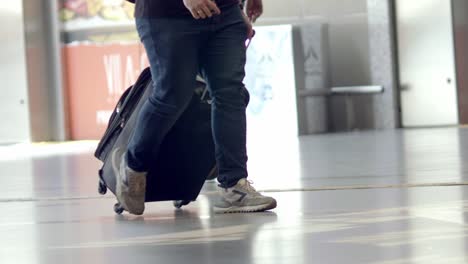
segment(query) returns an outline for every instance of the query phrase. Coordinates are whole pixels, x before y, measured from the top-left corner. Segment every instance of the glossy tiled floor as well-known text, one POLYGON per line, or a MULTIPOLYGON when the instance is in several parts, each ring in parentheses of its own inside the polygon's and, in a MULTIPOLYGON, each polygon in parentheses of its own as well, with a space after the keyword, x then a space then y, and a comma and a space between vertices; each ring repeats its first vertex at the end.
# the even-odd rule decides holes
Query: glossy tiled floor
POLYGON ((270 213, 235 215, 213 215, 209 206, 216 197, 213 191, 216 183, 207 183, 198 201, 181 210, 174 210, 169 202, 148 204, 145 215, 138 217, 128 215, 116 216, 111 209, 115 199, 109 195, 103 197, 96 194, 96 170, 100 164, 91 157, 96 142, 84 142, 53 145, 20 145, 0 147, 1 190, 0 195, 0 263, 247 263, 370 263, 383 264, 406 263, 468 263, 468 188, 464 184, 468 179, 468 129, 442 129, 374 132, 312 136, 291 140, 249 143, 250 158, 249 167, 255 186, 278 198, 278 208, 270 213))

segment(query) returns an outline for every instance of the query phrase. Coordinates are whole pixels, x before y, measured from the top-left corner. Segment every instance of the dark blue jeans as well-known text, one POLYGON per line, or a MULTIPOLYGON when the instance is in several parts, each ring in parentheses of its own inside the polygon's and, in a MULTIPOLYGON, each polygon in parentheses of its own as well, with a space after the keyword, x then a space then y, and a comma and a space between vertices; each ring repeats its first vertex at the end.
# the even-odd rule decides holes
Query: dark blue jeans
POLYGON ((136 22, 138 33, 148 55, 154 83, 152 94, 141 109, 133 136, 130 141, 127 157, 129 167, 137 171, 147 171, 148 165, 153 162, 163 139, 187 106, 194 92, 196 75, 200 70, 207 81, 210 94, 213 100, 212 109, 212 126, 217 165, 219 170, 218 180, 223 187, 230 187, 236 184, 239 179, 247 177, 246 128, 246 111, 248 93, 243 84, 246 55, 245 41, 247 36, 247 27, 243 20, 240 8, 237 5, 226 9, 219 15, 203 20, 196 20, 192 18, 137 18, 136 22))

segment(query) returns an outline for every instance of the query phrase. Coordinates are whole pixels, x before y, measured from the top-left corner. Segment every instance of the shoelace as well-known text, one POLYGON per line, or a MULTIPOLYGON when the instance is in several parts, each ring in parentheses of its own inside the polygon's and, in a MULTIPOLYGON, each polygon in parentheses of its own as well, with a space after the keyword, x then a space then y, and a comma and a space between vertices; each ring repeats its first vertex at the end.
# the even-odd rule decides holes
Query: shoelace
POLYGON ((254 181, 246 180, 245 183, 244 187, 247 191, 255 193, 258 193, 254 187, 252 186, 253 182, 254 181))

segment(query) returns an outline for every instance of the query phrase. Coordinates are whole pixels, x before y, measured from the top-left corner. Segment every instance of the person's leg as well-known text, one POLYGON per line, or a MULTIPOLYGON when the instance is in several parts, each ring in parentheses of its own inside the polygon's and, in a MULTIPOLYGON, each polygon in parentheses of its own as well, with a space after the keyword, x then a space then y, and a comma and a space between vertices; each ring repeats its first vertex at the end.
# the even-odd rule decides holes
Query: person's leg
POLYGON ((150 96, 140 111, 135 130, 129 144, 128 157, 129 167, 138 171, 146 171, 157 153, 160 144, 165 136, 189 103, 196 83, 196 75, 198 71, 198 60, 199 32, 190 19, 137 19, 137 29, 148 56, 153 80, 153 90, 150 96))
POLYGON ((142 42, 145 48, 150 64, 153 82, 152 92, 138 114, 136 125, 128 146, 128 151, 116 150, 115 155, 115 169, 120 166, 117 181, 117 197, 126 210, 135 214, 141 214, 144 210, 144 196, 146 188, 146 174, 150 163, 154 161, 163 139, 189 103, 193 93, 196 80, 195 78, 199 68, 198 55, 200 32, 191 19, 171 19, 165 18, 159 19, 137 18, 137 29, 142 42))
POLYGON ((243 84, 245 73, 244 69, 246 60, 246 54, 245 43, 247 35, 247 27, 243 20, 241 11, 237 6, 226 10, 220 15, 212 19, 213 25, 212 31, 202 48, 201 66, 207 81, 213 101, 212 106, 212 123, 213 133, 216 149, 216 158, 219 171, 218 180, 220 184, 220 191, 222 198, 222 202, 215 206, 215 211, 223 213, 228 212, 240 212, 261 211, 271 209, 276 206, 276 202, 273 198, 263 196, 254 189, 247 180, 246 121, 246 109, 248 102, 248 93, 243 84))
POLYGON ((218 181, 224 187, 233 187, 241 178, 247 178, 248 174, 246 165, 247 161, 246 142, 246 117, 245 112, 248 101, 248 93, 244 86, 243 81, 245 74, 244 70, 245 60, 245 49, 243 46, 243 40, 245 37, 245 27, 241 24, 233 25, 214 35, 208 42, 207 47, 202 57, 203 71, 207 80, 211 96, 213 100, 212 105, 212 125, 216 157, 218 168, 218 181))

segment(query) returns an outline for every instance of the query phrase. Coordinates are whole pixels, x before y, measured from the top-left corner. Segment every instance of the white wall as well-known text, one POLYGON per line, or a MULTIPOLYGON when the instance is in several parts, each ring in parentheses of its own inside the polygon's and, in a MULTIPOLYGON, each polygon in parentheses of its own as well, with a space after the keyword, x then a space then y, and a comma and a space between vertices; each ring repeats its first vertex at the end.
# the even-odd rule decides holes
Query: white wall
MULTIPOLYGON (((372 77, 369 40, 370 38, 368 10, 368 0, 264 0, 264 14, 258 22, 260 24, 270 24, 299 23, 307 21, 317 21, 328 24, 329 34, 329 74, 331 86, 343 86, 368 85, 372 83, 372 77)), ((328 122, 330 131, 346 131, 354 128, 371 129, 375 128, 376 118, 373 107, 375 99, 368 96, 354 97, 350 100, 354 106, 349 110, 346 106, 345 96, 336 96, 329 100, 328 122), (350 114, 356 117, 354 121, 347 120, 350 114)))
POLYGON ((307 21, 319 21, 329 24, 330 63, 331 85, 336 86, 361 85, 370 83, 370 75, 367 9, 367 0, 264 0, 264 15, 259 19, 258 24, 262 25, 291 23, 295 23, 307 21))

